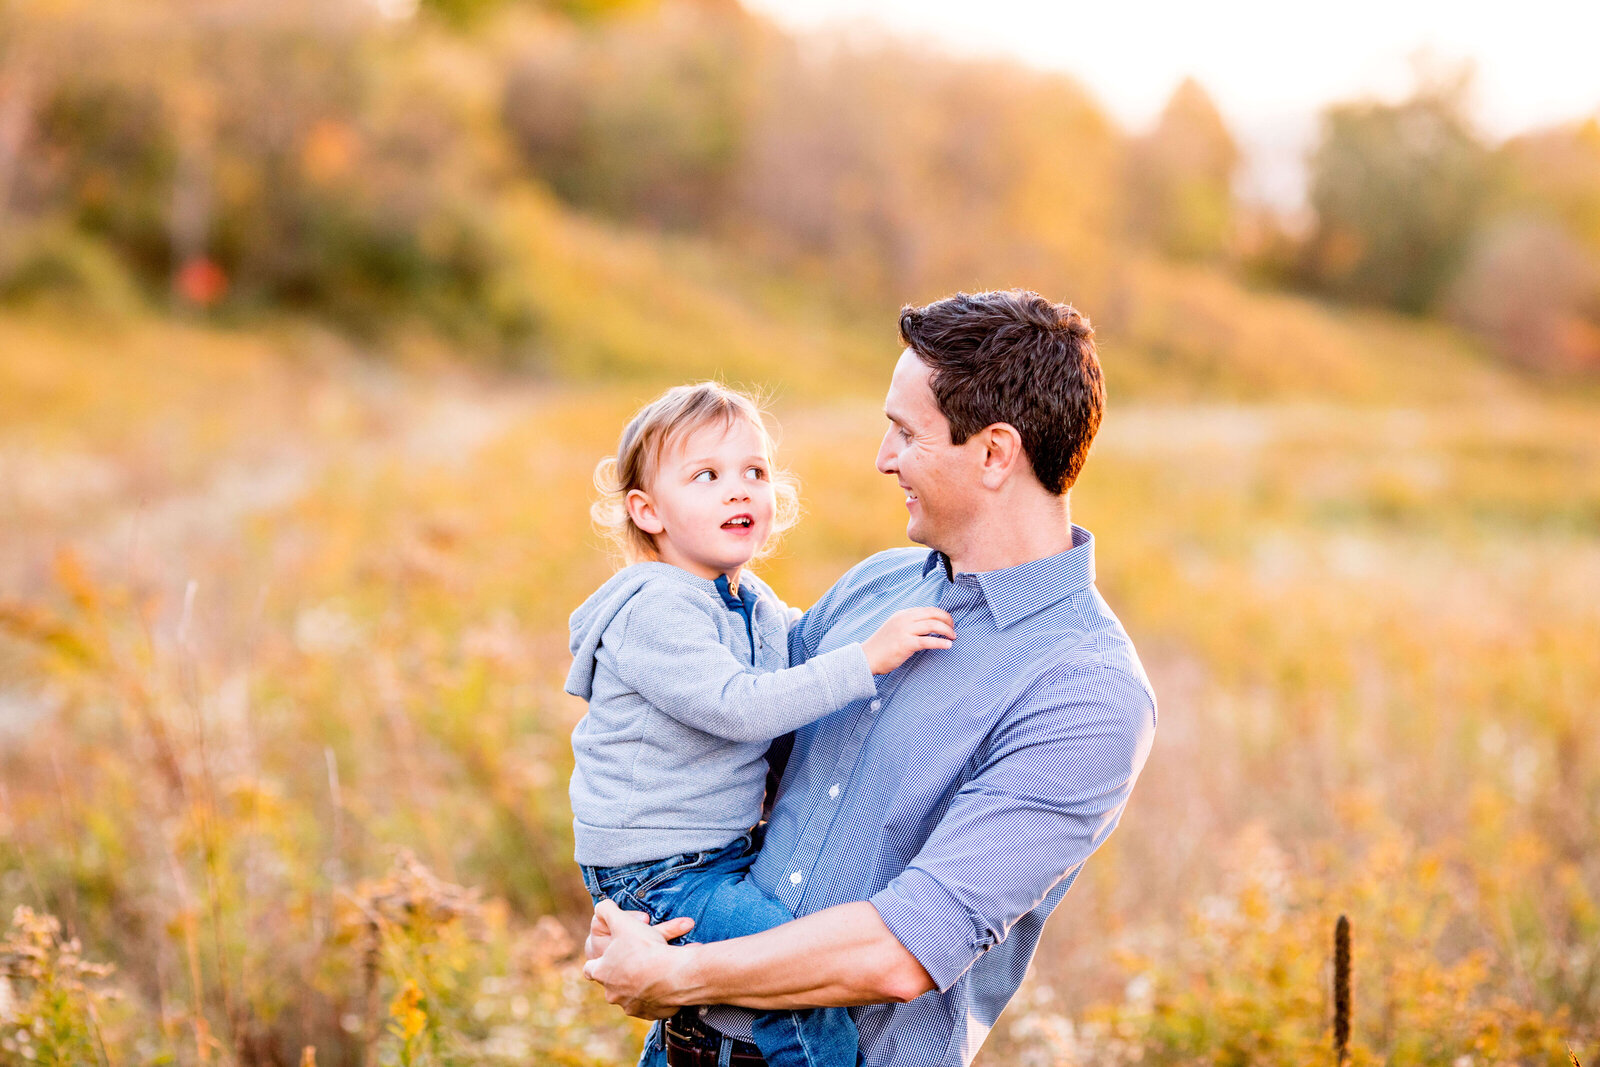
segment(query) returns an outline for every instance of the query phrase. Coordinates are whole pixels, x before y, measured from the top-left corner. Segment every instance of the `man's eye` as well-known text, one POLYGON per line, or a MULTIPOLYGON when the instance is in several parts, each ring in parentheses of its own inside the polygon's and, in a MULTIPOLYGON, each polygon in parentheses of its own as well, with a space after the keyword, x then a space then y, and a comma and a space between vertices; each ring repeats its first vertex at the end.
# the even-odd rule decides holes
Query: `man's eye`
POLYGON ((709 469, 705 469, 700 471, 693 476, 692 481, 697 482, 709 482, 715 480, 715 472, 709 469))
POLYGON ((897 427, 897 432, 902 440, 910 440, 911 435, 908 429, 904 427, 897 427))
POLYGON ((745 473, 746 479, 759 480, 763 479, 767 476, 764 468, 757 466, 753 466, 746 469, 745 473))

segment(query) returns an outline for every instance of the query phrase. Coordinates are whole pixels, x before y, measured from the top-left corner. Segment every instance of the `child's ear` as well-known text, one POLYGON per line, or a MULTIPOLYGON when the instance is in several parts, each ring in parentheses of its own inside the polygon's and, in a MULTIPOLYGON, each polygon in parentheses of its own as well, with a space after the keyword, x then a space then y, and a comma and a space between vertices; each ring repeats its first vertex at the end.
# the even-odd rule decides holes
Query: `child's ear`
POLYGON ((626 511, 633 523, 642 531, 651 535, 658 535, 664 532, 664 526, 648 494, 640 489, 629 490, 625 500, 626 511))

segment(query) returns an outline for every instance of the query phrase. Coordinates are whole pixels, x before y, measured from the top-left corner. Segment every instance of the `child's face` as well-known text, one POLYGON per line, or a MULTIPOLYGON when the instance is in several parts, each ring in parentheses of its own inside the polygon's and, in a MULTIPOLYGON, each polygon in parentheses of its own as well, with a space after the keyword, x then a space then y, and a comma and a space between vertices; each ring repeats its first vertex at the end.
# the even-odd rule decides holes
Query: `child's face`
POLYGON ((653 535, 661 560, 710 579, 725 573, 734 578, 769 538, 775 520, 776 504, 763 434, 749 421, 741 418, 726 426, 716 422, 681 437, 664 448, 647 490, 633 490, 627 500, 630 516, 639 528, 653 535))

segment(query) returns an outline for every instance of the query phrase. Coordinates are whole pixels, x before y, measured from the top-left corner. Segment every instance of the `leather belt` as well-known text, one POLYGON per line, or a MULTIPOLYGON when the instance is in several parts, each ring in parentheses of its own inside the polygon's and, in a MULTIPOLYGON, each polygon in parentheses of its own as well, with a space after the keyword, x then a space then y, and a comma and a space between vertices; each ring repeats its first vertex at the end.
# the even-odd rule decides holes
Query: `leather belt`
POLYGON ((757 1046, 750 1042, 739 1039, 728 1039, 720 1032, 702 1022, 697 1013, 680 1012, 664 1024, 667 1062, 670 1067, 718 1067, 721 1062, 720 1051, 724 1040, 731 1040, 732 1046, 728 1067, 766 1067, 766 1062, 757 1046))

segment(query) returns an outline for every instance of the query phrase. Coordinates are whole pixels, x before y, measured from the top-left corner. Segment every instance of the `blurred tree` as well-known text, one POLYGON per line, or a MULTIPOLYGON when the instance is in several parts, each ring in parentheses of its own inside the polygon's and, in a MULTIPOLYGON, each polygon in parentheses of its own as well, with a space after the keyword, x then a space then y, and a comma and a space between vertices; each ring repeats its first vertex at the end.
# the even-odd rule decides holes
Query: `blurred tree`
POLYGON ((20 20, 5 8, 0 8, 0 235, 5 235, 13 186, 24 145, 31 131, 36 82, 32 44, 21 39, 20 20))
POLYGON ((1318 219, 1307 250, 1307 270, 1313 283, 1343 297, 1380 303, 1413 313, 1427 310, 1460 265, 1482 215, 1490 185, 1490 153, 1474 133, 1464 111, 1471 72, 1463 71, 1451 77, 1424 77, 1413 97, 1399 104, 1364 102, 1335 105, 1323 113, 1320 139, 1311 159, 1310 201, 1318 219))
POLYGON ((621 218, 710 232, 785 268, 805 272, 854 297, 903 300, 909 293, 1019 281, 1056 291, 1072 290, 1104 260, 1110 222, 1118 216, 1120 136, 1084 90, 1064 77, 1037 74, 999 63, 962 63, 888 42, 838 38, 796 41, 727 3, 678 1, 638 18, 620 19, 588 32, 549 33, 525 51, 506 92, 505 117, 527 162, 568 201, 621 218))
POLYGON ((1271 288, 1288 289, 1300 284, 1303 252, 1309 220, 1265 204, 1249 204, 1236 206, 1229 245, 1232 258, 1242 277, 1271 288))
POLYGON ((1508 209, 1543 216, 1562 226, 1569 234, 1600 254, 1600 119, 1592 118, 1577 124, 1537 131, 1509 140, 1500 150, 1507 179, 1503 198, 1508 209))
POLYGON ((655 6, 657 0, 416 0, 419 10, 437 15, 456 28, 465 28, 475 25, 489 15, 508 8, 519 7, 545 11, 580 20, 592 20, 623 12, 642 10, 655 6))
POLYGON ((1451 319, 1479 335, 1503 356, 1524 367, 1556 373, 1600 370, 1600 120, 1541 129, 1509 140, 1495 151, 1495 183, 1488 222, 1474 240, 1468 259, 1450 288, 1444 309, 1451 319))
POLYGON ((491 218, 503 170, 493 104, 496 73, 451 62, 453 40, 421 24, 379 34, 378 14, 368 0, 237 0, 222 6, 191 0, 150 0, 107 14, 86 4, 58 3, 0 9, 7 42, 22 33, 30 43, 24 67, 17 50, 0 46, 0 185, 27 247, 0 255, 0 292, 19 297, 53 285, 83 296, 93 287, 123 298, 105 265, 119 263, 153 297, 193 307, 285 306, 319 313, 366 332, 410 316, 491 346, 520 342, 532 322, 499 279, 507 260, 491 218), (112 254, 99 256, 84 246, 87 238, 112 254))
POLYGON ((526 51, 508 79, 503 109, 505 122, 529 163, 568 201, 620 217, 679 227, 706 226, 727 198, 748 123, 749 94, 761 50, 756 22, 738 13, 726 14, 699 4, 675 4, 649 17, 620 20, 598 32, 550 34, 526 51))
POLYGON ((1129 144, 1126 179, 1130 230, 1169 255, 1184 259, 1211 259, 1225 250, 1233 230, 1233 180, 1239 160, 1239 149, 1209 95, 1194 78, 1186 78, 1173 93, 1153 130, 1129 144))
POLYGON ((1503 355, 1529 369, 1562 373, 1600 370, 1600 262, 1566 229, 1546 219, 1513 215, 1488 228, 1477 241, 1463 271, 1452 286, 1446 306, 1451 318, 1484 337, 1503 355))
POLYGON ((1118 134, 1084 91, 1065 77, 1036 74, 1001 64, 955 62, 888 43, 837 40, 779 52, 766 66, 755 121, 740 170, 736 207, 725 224, 741 242, 790 265, 809 268, 850 294, 902 302, 910 294, 1020 282, 1059 292, 1072 290, 1104 257, 1108 220, 1115 217, 1118 134))

